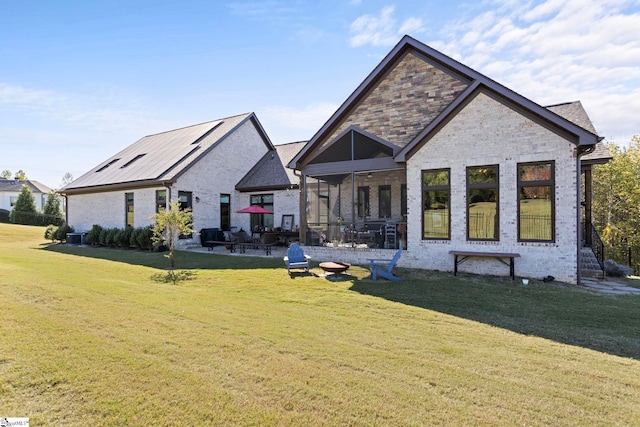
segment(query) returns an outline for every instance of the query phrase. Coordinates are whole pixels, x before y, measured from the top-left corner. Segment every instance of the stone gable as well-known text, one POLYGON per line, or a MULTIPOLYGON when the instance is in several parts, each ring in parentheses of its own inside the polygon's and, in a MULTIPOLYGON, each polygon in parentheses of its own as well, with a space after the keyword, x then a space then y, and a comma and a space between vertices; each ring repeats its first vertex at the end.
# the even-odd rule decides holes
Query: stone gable
POLYGON ((357 105, 325 142, 329 142, 351 125, 355 125, 391 143, 402 147, 406 145, 433 120, 467 87, 466 83, 439 69, 410 52, 401 57, 390 70, 357 105))

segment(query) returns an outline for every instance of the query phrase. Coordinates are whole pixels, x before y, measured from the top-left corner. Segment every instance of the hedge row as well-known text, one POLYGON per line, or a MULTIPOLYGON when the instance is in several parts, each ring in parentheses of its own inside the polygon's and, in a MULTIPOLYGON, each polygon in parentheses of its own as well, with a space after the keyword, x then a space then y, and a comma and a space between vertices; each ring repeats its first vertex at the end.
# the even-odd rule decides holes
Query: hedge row
POLYGON ((120 248, 133 248, 147 250, 155 250, 152 240, 153 233, 152 226, 135 228, 129 227, 123 228, 103 228, 98 225, 93 225, 86 237, 86 243, 90 245, 120 248))
POLYGON ((64 222, 64 217, 61 215, 53 215, 40 213, 28 212, 18 212, 12 210, 9 214, 9 221, 16 224, 29 225, 41 226, 50 225, 61 226, 64 222))

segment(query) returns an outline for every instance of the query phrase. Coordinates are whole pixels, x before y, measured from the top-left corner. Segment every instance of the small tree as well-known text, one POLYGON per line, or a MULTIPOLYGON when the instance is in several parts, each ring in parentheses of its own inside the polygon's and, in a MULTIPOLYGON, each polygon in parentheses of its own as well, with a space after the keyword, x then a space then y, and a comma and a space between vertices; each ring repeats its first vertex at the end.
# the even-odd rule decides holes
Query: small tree
POLYGON ((14 178, 20 181, 25 181, 28 179, 25 172, 23 170, 19 170, 18 173, 17 171, 14 178))
POLYGON ((20 192, 11 212, 11 221, 15 223, 20 223, 25 222, 20 218, 20 214, 25 213, 32 219, 33 215, 37 213, 37 210, 33 193, 30 187, 24 184, 21 188, 20 192))
POLYGON ((151 216, 154 222, 153 233, 153 239, 154 244, 159 245, 166 244, 169 250, 168 257, 170 261, 170 271, 173 272, 175 265, 175 244, 180 235, 186 235, 194 233, 192 226, 192 220, 193 216, 190 209, 181 210, 179 202, 170 202, 168 211, 163 209, 158 213, 151 216))
POLYGON ((67 172, 63 177, 61 182, 61 186, 63 187, 72 182, 74 179, 73 175, 71 173, 67 172))
POLYGON ((12 175, 13 175, 11 171, 6 169, 1 172, 3 173, 0 173, 0 177, 2 177, 6 179, 11 179, 12 175))
POLYGON ((61 212, 61 203, 59 195, 54 192, 47 194, 47 199, 43 208, 43 214, 48 215, 59 215, 61 212))

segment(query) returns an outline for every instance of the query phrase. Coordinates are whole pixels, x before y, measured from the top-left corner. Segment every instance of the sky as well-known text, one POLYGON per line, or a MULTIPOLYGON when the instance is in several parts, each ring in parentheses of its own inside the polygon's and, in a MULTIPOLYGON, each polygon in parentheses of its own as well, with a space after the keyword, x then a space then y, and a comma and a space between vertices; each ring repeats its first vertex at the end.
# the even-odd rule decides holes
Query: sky
POLYGON ((336 1, 148 0, 0 0, 0 171, 24 171, 28 178, 59 189, 67 172, 76 178, 127 146, 147 135, 254 111, 274 144, 309 140, 406 33, 543 106, 580 100, 601 136, 624 147, 640 129, 640 0, 488 0, 484 1, 430 0, 389 1, 367 0, 336 1))

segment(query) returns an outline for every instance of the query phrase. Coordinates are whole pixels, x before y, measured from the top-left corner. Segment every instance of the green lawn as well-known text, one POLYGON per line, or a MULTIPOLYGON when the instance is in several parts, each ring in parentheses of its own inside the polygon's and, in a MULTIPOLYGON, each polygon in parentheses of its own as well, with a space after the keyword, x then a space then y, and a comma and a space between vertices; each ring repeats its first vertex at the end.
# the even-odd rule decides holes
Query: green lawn
POLYGON ((352 267, 353 281, 333 282, 309 274, 289 278, 281 260, 196 253, 178 253, 177 266, 192 271, 192 279, 174 284, 154 280, 168 262, 161 254, 49 244, 42 239, 44 228, 0 224, 0 297, 3 305, 0 326, 0 417, 29 417, 32 425, 110 426, 121 425, 337 425, 342 426, 459 425, 640 425, 640 298, 598 295, 569 286, 551 286, 535 281, 526 287, 508 280, 422 271, 399 270, 402 283, 373 282, 364 268, 352 267))

